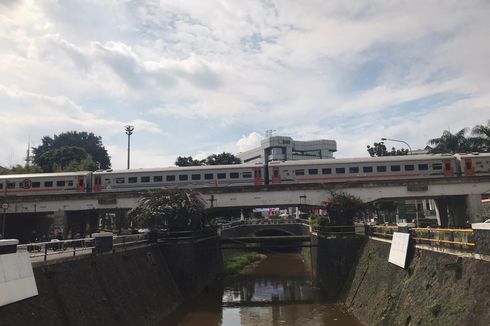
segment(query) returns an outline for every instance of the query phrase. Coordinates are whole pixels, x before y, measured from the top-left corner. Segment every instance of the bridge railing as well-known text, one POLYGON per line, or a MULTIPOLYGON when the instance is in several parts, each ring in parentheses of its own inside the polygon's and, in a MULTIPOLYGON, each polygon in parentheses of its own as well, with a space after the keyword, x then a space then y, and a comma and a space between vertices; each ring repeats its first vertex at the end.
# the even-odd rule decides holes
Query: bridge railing
POLYGON ((411 228, 396 226, 373 225, 368 227, 368 234, 371 236, 387 239, 391 239, 394 232, 406 232, 410 233, 413 240, 417 243, 431 246, 469 251, 473 251, 476 244, 473 229, 457 229, 435 228, 411 228))
POLYGON ((37 242, 17 246, 17 251, 27 251, 32 260, 46 261, 51 258, 55 259, 61 257, 61 256, 66 257, 92 253, 92 251, 95 247, 95 238, 82 238, 84 239, 64 240, 52 240, 48 242, 37 242))
POLYGON ((341 236, 341 237, 350 236, 365 235, 364 229, 360 235, 356 230, 356 227, 353 225, 344 225, 340 226, 334 225, 330 225, 328 226, 316 226, 312 227, 312 232, 317 234, 317 235, 329 237, 336 236, 334 237, 341 236))

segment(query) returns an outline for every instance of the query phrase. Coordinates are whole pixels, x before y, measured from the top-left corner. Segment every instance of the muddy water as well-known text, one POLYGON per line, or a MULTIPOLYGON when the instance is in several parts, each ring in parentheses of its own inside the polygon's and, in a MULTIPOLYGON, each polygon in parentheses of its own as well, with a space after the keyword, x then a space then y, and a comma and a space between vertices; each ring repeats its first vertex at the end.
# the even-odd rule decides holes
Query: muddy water
POLYGON ((254 269, 246 274, 227 280, 213 286, 199 297, 196 301, 171 324, 185 326, 198 326, 281 325, 299 325, 304 326, 329 325, 356 326, 361 325, 355 318, 341 309, 338 305, 325 301, 322 297, 319 289, 314 286, 309 269, 299 254, 271 254, 254 269))

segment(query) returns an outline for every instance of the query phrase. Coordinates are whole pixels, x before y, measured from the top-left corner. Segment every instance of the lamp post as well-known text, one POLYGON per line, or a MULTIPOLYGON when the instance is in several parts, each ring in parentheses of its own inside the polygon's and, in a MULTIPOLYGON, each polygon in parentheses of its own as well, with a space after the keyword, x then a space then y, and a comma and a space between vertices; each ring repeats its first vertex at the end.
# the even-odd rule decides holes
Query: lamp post
POLYGON ((389 141, 398 142, 406 144, 410 152, 410 154, 412 154, 412 150, 410 146, 406 141, 394 139, 386 138, 381 138, 382 141, 389 141))
POLYGON ((127 169, 130 169, 130 137, 133 133, 134 129, 134 126, 130 125, 126 125, 125 128, 125 132, 128 136, 128 147, 127 164, 127 169))

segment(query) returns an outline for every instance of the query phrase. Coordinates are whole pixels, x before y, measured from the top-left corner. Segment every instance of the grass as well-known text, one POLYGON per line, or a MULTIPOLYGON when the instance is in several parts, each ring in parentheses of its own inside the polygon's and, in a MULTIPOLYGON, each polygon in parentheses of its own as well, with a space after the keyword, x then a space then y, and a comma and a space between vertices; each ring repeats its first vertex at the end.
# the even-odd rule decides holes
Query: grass
POLYGON ((231 257, 225 261, 224 266, 225 273, 231 275, 240 273, 244 268, 262 260, 266 256, 253 252, 249 253, 245 253, 241 254, 231 257))

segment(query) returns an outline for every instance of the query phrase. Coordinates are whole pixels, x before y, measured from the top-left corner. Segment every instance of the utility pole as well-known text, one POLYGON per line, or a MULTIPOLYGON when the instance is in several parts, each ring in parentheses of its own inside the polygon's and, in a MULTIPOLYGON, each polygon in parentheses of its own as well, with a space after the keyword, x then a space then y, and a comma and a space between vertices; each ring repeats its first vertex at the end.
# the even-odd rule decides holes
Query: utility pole
POLYGON ((127 162, 127 169, 130 169, 130 137, 133 133, 134 129, 134 126, 130 125, 126 125, 125 127, 125 131, 128 136, 128 145, 127 162))

